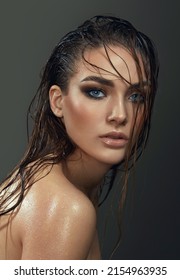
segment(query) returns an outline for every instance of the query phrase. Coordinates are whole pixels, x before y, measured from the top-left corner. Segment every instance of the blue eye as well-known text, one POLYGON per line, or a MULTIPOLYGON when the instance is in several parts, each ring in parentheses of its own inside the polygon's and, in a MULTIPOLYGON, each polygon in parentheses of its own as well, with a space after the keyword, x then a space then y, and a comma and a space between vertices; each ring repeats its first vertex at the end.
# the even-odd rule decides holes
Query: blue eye
POLYGON ((129 96, 129 100, 134 103, 144 103, 145 102, 145 98, 144 95, 143 95, 139 93, 135 93, 129 96))
POLYGON ((85 93, 88 97, 96 99, 100 99, 104 97, 105 97, 105 95, 103 91, 99 89, 88 89, 84 91, 86 92, 85 93))

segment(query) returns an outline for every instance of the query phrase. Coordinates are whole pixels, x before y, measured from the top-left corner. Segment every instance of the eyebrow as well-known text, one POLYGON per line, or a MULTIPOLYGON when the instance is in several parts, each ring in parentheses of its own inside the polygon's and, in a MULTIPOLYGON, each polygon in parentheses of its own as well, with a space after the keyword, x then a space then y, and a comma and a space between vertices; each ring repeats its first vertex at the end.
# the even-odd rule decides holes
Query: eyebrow
POLYGON ((134 88, 132 87, 138 88, 148 86, 151 84, 147 81, 143 81, 141 82, 130 84, 130 88, 134 88))
MULTIPOLYGON (((81 82, 92 81, 96 82, 100 84, 112 87, 114 87, 114 85, 113 81, 104 78, 99 76, 88 76, 82 80, 81 81, 81 82)), ((140 86, 144 87, 149 85, 149 82, 147 81, 141 81, 143 82, 139 82, 131 84, 130 82, 129 87, 130 88, 134 88, 132 87, 139 88, 140 86)))
POLYGON ((87 77, 82 80, 81 81, 81 82, 92 81, 96 82, 100 84, 112 87, 114 87, 114 84, 111 80, 103 78, 104 77, 96 76, 89 76, 87 77))

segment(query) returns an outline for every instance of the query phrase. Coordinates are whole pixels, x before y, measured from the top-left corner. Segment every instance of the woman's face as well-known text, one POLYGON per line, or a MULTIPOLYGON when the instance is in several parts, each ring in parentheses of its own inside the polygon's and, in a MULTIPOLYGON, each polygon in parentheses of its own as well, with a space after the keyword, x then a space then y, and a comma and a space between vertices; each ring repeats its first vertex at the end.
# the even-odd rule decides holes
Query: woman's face
POLYGON ((67 91, 62 96, 61 104, 63 120, 68 134, 72 140, 85 155, 94 159, 100 162, 111 166, 121 162, 125 156, 135 118, 136 110, 139 103, 139 112, 135 127, 138 127, 139 122, 145 96, 139 89, 139 79, 135 63, 133 58, 126 50, 121 47, 116 47, 112 46, 108 49, 108 54, 113 66, 110 63, 103 47, 102 48, 87 50, 85 54, 86 63, 83 59, 78 65, 78 70, 70 80, 67 91), (118 71, 124 79, 120 78, 116 71, 118 71), (93 68, 92 64, 98 66, 93 68))

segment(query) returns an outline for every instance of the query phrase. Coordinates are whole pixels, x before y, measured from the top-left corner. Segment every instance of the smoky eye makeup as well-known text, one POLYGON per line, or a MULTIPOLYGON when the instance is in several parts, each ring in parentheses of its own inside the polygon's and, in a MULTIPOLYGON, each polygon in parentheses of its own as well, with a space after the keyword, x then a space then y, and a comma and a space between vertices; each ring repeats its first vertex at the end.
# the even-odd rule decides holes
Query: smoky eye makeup
POLYGON ((136 103, 140 104, 144 103, 146 99, 144 95, 145 94, 143 94, 139 92, 135 92, 131 94, 128 98, 132 103, 136 103))
POLYGON ((141 88, 137 86, 132 86, 134 87, 130 87, 128 91, 128 99, 133 103, 144 104, 147 99, 147 90, 146 86, 142 88, 141 88))
POLYGON ((81 87, 81 90, 83 94, 87 97, 91 99, 100 100, 106 97, 106 91, 101 87, 99 87, 94 85, 92 86, 85 86, 81 87))

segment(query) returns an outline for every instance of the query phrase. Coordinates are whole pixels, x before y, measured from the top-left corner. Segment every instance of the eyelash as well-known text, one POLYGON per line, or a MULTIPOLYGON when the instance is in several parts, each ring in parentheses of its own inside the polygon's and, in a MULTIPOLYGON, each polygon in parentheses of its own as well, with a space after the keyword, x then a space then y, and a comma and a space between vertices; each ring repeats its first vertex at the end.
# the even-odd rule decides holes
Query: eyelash
MULTIPOLYGON (((102 98, 106 97, 106 94, 103 89, 97 88, 88 88, 90 89, 85 89, 84 92, 87 97, 92 99, 99 100, 104 99, 102 98), (97 94, 98 92, 98 96, 93 95, 93 92, 97 94)), ((129 96, 128 99, 129 100, 133 103, 137 104, 138 103, 142 104, 143 103, 145 102, 145 98, 144 94, 136 92, 135 92, 129 96), (136 99, 132 100, 133 96, 136 99)))
POLYGON ((92 89, 88 89, 84 90, 84 92, 87 96, 87 97, 98 100, 99 99, 101 99, 105 97, 106 95, 102 89, 96 88, 90 88, 92 89), (101 96, 96 96, 92 94, 92 92, 101 93, 101 96))
POLYGON ((137 99, 133 101, 132 99, 131 102, 134 103, 140 103, 141 104, 145 102, 145 96, 143 94, 139 93, 134 93, 128 97, 129 101, 134 95, 137 99))

